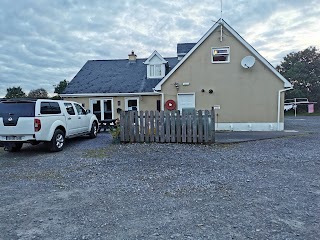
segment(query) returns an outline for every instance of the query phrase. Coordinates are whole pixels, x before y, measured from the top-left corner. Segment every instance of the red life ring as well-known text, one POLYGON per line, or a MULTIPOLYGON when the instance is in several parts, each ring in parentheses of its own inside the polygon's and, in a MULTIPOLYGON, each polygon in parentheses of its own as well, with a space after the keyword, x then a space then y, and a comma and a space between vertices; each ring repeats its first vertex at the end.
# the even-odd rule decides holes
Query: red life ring
POLYGON ((169 110, 174 110, 176 108, 176 104, 174 100, 167 100, 165 104, 166 109, 169 110))

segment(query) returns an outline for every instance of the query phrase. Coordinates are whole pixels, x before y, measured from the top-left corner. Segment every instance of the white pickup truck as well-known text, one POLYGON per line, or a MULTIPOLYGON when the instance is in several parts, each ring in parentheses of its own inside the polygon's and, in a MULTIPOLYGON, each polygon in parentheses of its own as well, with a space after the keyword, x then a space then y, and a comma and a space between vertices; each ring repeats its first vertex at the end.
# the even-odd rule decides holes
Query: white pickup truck
POLYGON ((17 99, 13 100, 8 99, 0 101, 0 146, 3 145, 6 150, 12 152, 19 151, 24 143, 37 144, 44 141, 50 151, 60 151, 64 148, 65 139, 83 135, 89 135, 91 139, 97 137, 98 127, 98 120, 95 115, 86 110, 78 103, 69 101, 44 99, 30 100, 17 99))

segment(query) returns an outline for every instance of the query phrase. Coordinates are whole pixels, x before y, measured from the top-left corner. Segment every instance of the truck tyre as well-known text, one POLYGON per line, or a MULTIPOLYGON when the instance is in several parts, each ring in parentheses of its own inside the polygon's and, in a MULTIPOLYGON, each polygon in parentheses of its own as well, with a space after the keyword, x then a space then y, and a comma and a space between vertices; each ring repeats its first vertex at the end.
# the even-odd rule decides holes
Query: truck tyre
POLYGON ((98 131, 98 124, 95 122, 93 122, 91 128, 89 136, 91 138, 96 138, 98 131))
POLYGON ((48 144, 49 151, 54 152, 62 151, 64 147, 65 139, 65 134, 62 130, 58 129, 56 129, 50 142, 46 143, 48 144))
POLYGON ((5 150, 6 150, 10 152, 17 152, 21 150, 23 143, 19 142, 15 143, 10 143, 6 145, 5 146, 5 150))

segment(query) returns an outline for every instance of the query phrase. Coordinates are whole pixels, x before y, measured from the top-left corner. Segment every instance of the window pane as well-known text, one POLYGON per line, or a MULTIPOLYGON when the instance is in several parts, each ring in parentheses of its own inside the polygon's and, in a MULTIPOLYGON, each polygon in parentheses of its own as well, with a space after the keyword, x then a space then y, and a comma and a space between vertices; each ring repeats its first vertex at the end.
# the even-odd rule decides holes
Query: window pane
POLYGON ((150 76, 154 76, 154 65, 150 65, 150 76))
POLYGON ((155 76, 161 76, 161 65, 155 65, 155 76))
POLYGON ((79 104, 75 104, 75 106, 79 115, 85 115, 85 111, 79 104))
POLYGON ((41 102, 41 106, 40 111, 41 114, 57 114, 61 113, 61 111, 58 103, 56 102, 41 102))
POLYGON ((137 110, 137 100, 128 100, 128 110, 137 110))
POLYGON ((75 112, 73 107, 71 103, 66 103, 64 104, 69 115, 75 115, 75 112))
POLYGON ((15 103, 6 102, 2 102, 4 103, 0 103, 0 117, 6 117, 10 115, 18 116, 23 117, 34 117, 35 115, 35 102, 29 102, 21 103, 23 102, 18 103, 14 102, 15 103))

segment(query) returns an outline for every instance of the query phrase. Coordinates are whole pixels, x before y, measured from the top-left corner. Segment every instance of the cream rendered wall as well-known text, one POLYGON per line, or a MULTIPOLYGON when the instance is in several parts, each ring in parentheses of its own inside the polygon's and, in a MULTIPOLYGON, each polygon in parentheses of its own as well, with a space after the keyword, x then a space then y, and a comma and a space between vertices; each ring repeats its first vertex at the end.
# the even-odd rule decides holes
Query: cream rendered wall
POLYGON ((90 109, 89 102, 89 98, 84 97, 82 98, 75 98, 67 97, 69 98, 64 98, 64 100, 68 101, 72 101, 80 103, 82 106, 84 103, 84 108, 86 109, 90 109))
MULTIPOLYGON (((283 82, 257 59, 254 66, 249 69, 245 69, 239 64, 245 56, 252 55, 231 33, 224 29, 223 39, 220 43, 220 29, 216 29, 189 57, 168 79, 162 86, 161 92, 165 93, 165 102, 169 99, 177 100, 177 93, 195 93, 196 109, 198 110, 211 109, 213 105, 220 105, 221 109, 216 111, 220 122, 230 123, 277 122, 277 113, 278 91, 284 88, 283 82), (211 62, 211 47, 222 47, 224 46, 230 46, 230 62, 215 64, 211 62), (178 91, 174 85, 176 81, 180 86, 178 91), (182 86, 183 82, 189 82, 190 86, 182 86), (209 94, 209 89, 214 90, 213 94, 209 94), (203 88, 206 92, 200 92, 203 88)), ((283 109, 281 112, 281 122, 283 122, 283 109)), ((282 95, 282 110, 283 108, 283 93, 282 95)))

